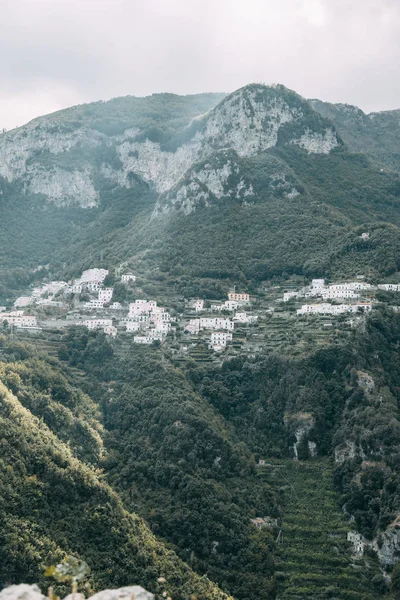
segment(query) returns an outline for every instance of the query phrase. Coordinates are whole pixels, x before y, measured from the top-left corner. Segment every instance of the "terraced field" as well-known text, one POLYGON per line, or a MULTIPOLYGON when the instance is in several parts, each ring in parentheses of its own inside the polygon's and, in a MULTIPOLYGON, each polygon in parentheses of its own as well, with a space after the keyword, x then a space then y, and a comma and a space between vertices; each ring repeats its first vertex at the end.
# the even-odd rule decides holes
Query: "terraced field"
POLYGON ((278 587, 277 600, 372 600, 382 597, 375 589, 371 580, 379 571, 378 561, 373 557, 355 558, 351 556, 351 546, 347 541, 347 533, 351 528, 351 524, 346 521, 339 509, 337 496, 333 489, 331 470, 328 463, 323 461, 297 462, 285 461, 278 467, 268 467, 262 475, 273 485, 279 484, 283 487, 284 513, 278 537, 277 573, 278 587))

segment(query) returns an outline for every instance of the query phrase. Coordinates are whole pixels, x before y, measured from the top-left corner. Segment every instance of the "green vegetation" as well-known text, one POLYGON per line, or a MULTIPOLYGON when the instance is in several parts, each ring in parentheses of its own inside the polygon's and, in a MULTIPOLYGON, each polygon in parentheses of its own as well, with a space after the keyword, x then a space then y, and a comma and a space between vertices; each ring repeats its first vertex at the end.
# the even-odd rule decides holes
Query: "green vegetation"
MULTIPOLYGON (((78 459, 67 445, 58 438, 59 423, 55 420, 50 427, 24 407, 19 398, 30 394, 34 396, 45 386, 49 395, 53 395, 43 380, 36 381, 34 369, 31 382, 13 393, 4 384, 0 383, 0 436, 2 444, 0 494, 0 576, 3 581, 45 582, 40 574, 45 565, 58 563, 68 554, 84 560, 92 569, 90 583, 95 590, 112 586, 117 587, 137 583, 154 592, 159 592, 158 577, 164 576, 168 583, 168 592, 178 599, 185 599, 192 594, 204 600, 227 597, 205 578, 199 578, 170 550, 157 541, 140 518, 125 509, 117 495, 105 482, 101 473, 78 459)), ((32 351, 27 345, 9 344, 3 340, 2 350, 4 358, 20 356, 18 362, 24 363, 32 351)), ((50 380, 57 377, 58 367, 44 361, 42 367, 50 380)), ((9 366, 8 378, 12 379, 12 362, 9 366)))
POLYGON ((307 463, 296 463, 285 461, 267 468, 260 476, 265 477, 268 482, 284 486, 283 497, 284 510, 281 528, 279 532, 277 568, 279 582, 277 598, 284 600, 334 597, 342 600, 368 600, 381 597, 386 587, 380 574, 378 560, 373 555, 352 559, 350 551, 351 544, 347 542, 347 533, 350 527, 339 509, 337 496, 334 492, 330 466, 327 461, 313 460, 307 463))
POLYGON ((333 104, 312 99, 311 103, 314 109, 326 118, 331 120, 345 142, 352 151, 361 152, 375 161, 383 168, 400 171, 400 156, 398 142, 400 130, 399 125, 400 110, 385 111, 377 113, 366 114, 359 108, 345 104, 333 104))
MULTIPOLYGON (((176 600, 224 599, 231 595, 238 600, 374 599, 387 593, 374 552, 353 561, 344 533, 354 527, 368 540, 382 541, 382 534, 400 513, 399 437, 400 433, 400 315, 392 309, 397 301, 391 293, 377 292, 381 305, 358 327, 325 331, 323 317, 308 328, 292 320, 294 305, 259 320, 254 330, 266 334, 266 343, 254 358, 243 354, 247 331, 240 330, 233 359, 214 363, 204 342, 191 349, 185 358, 173 356, 160 344, 145 348, 133 345, 126 335, 111 341, 104 334, 77 327, 24 344, 0 337, 0 577, 5 581, 43 582, 45 565, 90 565, 88 584, 94 589, 138 583, 156 594, 158 600, 165 592, 176 600), (277 520, 277 526, 255 527, 256 518, 277 520), (296 353, 285 356, 278 352, 296 344, 296 353), (294 443, 300 462, 293 463, 294 443)), ((400 280, 400 178, 375 166, 392 149, 372 149, 368 157, 358 153, 364 146, 350 141, 356 133, 338 130, 345 142, 329 154, 309 154, 289 142, 309 129, 318 133, 334 125, 294 93, 282 87, 263 91, 261 100, 277 94, 305 116, 299 123, 287 123, 280 131, 276 147, 244 159, 215 139, 216 151, 194 165, 171 191, 160 197, 138 174, 130 173, 128 188, 104 177, 102 163, 121 167, 114 145, 100 142, 91 150, 81 145, 56 157, 48 152, 36 153, 29 161, 45 169, 58 165, 70 171, 88 163, 99 199, 98 208, 55 207, 41 197, 25 194, 21 183, 0 182, 0 298, 7 303, 22 289, 44 276, 71 278, 92 265, 112 269, 107 283, 115 284, 115 300, 126 302, 136 297, 136 289, 116 283, 115 268, 123 261, 136 272, 140 297, 167 298, 176 315, 185 311, 185 298, 223 299, 231 285, 253 292, 293 278, 303 283, 312 276, 400 280), (195 180, 203 169, 222 169, 229 162, 237 167, 219 192, 195 203, 196 210, 186 216, 174 200, 180 187, 195 180), (245 197, 232 192, 243 182, 253 192, 245 197), (169 214, 153 215, 156 204, 169 208, 169 214)), ((58 134, 86 126, 97 139, 131 130, 130 141, 151 140, 171 152, 204 126, 206 118, 197 118, 223 98, 223 94, 185 97, 164 94, 145 99, 127 98, 73 108, 36 121, 32 126, 58 134)), ((400 595, 398 567, 393 570, 392 593, 400 595)), ((268 298, 268 290, 257 295, 260 305, 268 298)))

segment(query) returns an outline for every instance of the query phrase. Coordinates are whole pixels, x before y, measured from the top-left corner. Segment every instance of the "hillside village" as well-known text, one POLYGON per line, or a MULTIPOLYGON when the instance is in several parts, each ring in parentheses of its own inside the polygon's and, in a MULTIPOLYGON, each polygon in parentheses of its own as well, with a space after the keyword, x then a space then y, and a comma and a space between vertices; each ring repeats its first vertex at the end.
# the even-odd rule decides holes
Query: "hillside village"
POLYGON ((166 345, 175 359, 211 360, 213 356, 226 352, 230 355, 240 353, 254 354, 264 349, 270 349, 290 343, 295 348, 305 343, 324 343, 356 326, 376 305, 376 291, 400 292, 400 284, 388 283, 372 285, 361 277, 354 281, 327 284, 324 279, 313 279, 308 286, 297 286, 295 280, 276 286, 265 286, 256 294, 233 290, 227 292, 227 300, 211 301, 204 298, 184 299, 181 309, 159 306, 157 300, 143 298, 144 293, 137 283, 137 274, 123 269, 109 284, 110 272, 102 268, 91 268, 84 271, 79 278, 69 281, 50 281, 30 290, 28 294, 16 299, 12 308, 0 307, 0 324, 19 334, 45 334, 50 331, 65 331, 66 327, 81 326, 91 330, 101 330, 111 338, 120 338, 123 344, 166 345), (118 285, 126 287, 134 301, 120 301, 115 299, 114 286, 118 285))

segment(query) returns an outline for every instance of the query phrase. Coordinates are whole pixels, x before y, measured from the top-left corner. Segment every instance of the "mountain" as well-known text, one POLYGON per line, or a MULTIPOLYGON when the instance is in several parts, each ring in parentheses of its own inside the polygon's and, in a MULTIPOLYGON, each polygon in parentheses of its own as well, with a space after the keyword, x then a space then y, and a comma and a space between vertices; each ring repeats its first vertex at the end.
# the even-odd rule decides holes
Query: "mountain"
MULTIPOLYGON (((396 292, 373 289, 373 311, 346 315, 297 317, 295 300, 284 305, 281 292, 304 286, 311 277, 374 283, 400 281, 400 184, 396 112, 365 115, 357 109, 306 100, 286 87, 251 84, 231 94, 159 95, 144 98, 129 97, 74 107, 37 119, 20 128, 0 135, 0 298, 7 306, 37 282, 74 278, 93 266, 109 269, 107 285, 114 285, 115 298, 126 304, 134 299, 153 298, 167 306, 176 322, 167 342, 142 347, 124 332, 115 339, 83 327, 46 326, 36 337, 3 326, 0 341, 0 421, 2 445, 0 484, 0 573, 4 581, 44 582, 42 567, 72 555, 87 562, 93 571, 88 583, 95 589, 138 583, 162 599, 224 598, 274 600, 383 598, 400 581, 398 523, 400 390, 399 365, 400 325, 396 292), (260 320, 250 330, 238 323, 234 349, 226 358, 184 332, 184 325, 196 315, 188 300, 198 297, 206 300, 206 310, 235 286, 250 293, 260 320), (131 269, 138 277, 134 288, 118 282, 118 273, 131 269)), ((51 306, 37 309, 41 317, 64 316, 64 309, 51 306)))
POLYGON ((356 154, 345 145, 333 122, 315 110, 309 102, 282 86, 269 87, 253 84, 224 97, 213 94, 183 97, 165 94, 142 98, 126 98, 76 107, 42 118, 0 137, 0 173, 2 177, 2 221, 6 224, 1 245, 7 289, 26 284, 37 265, 48 265, 55 274, 67 265, 67 275, 91 263, 94 255, 110 265, 145 254, 152 267, 167 272, 181 271, 196 278, 213 277, 233 279, 240 273, 248 280, 259 281, 281 273, 351 275, 362 271, 383 275, 398 271, 398 209, 400 186, 398 173, 384 172, 362 154, 356 154), (370 243, 362 244, 359 235, 364 231, 370 232, 370 243))

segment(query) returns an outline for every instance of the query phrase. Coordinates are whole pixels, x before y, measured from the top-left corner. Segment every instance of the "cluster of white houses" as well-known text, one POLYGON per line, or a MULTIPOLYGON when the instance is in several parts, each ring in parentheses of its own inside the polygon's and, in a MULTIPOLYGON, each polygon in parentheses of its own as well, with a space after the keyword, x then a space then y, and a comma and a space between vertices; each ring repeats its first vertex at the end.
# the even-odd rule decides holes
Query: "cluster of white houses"
POLYGON ((118 328, 113 325, 113 321, 117 321, 119 327, 124 329, 126 332, 135 334, 133 338, 134 342, 140 344, 150 344, 156 341, 162 342, 171 329, 171 323, 175 320, 164 307, 157 306, 157 302, 153 300, 145 300, 137 299, 135 302, 130 304, 128 315, 118 319, 104 318, 93 318, 87 319, 82 323, 90 330, 97 329, 101 329, 109 336, 116 337, 118 333, 118 328))
POLYGON ((328 303, 312 304, 306 304, 296 311, 298 316, 310 314, 337 315, 352 312, 354 313, 359 312, 368 312, 372 310, 372 302, 358 302, 353 304, 332 304, 328 303))
MULTIPOLYGON (((113 309, 118 309, 122 308, 120 303, 116 302, 111 304, 113 293, 113 288, 109 287, 104 287, 104 281, 109 273, 108 269, 93 268, 84 271, 80 277, 68 283, 64 281, 51 281, 33 289, 30 296, 21 296, 17 298, 14 304, 14 308, 22 308, 30 305, 43 306, 51 306, 60 307, 66 303, 56 297, 65 296, 71 294, 80 294, 83 292, 96 293, 98 298, 93 298, 85 304, 84 308, 90 309, 101 309, 106 305, 113 309)), ((125 273, 120 276, 121 282, 126 283, 136 280, 136 276, 131 273, 125 273)))
POLYGON ((297 310, 297 315, 301 316, 309 314, 324 314, 337 315, 349 312, 355 313, 360 312, 368 312, 372 310, 372 302, 369 298, 367 301, 359 301, 360 297, 368 295, 369 292, 378 289, 387 291, 400 292, 400 284, 381 284, 374 286, 363 281, 355 281, 344 283, 337 283, 326 285, 324 279, 313 279, 310 285, 296 291, 285 292, 283 296, 283 301, 286 302, 294 298, 321 298, 324 302, 316 304, 304 304, 301 308, 297 310), (351 303, 333 304, 325 301, 330 300, 343 300, 343 299, 352 301, 351 303))
MULTIPOLYGON (((17 299, 15 307, 34 305, 38 306, 42 305, 64 307, 73 304, 73 308, 66 316, 65 323, 85 326, 90 330, 101 330, 111 337, 117 337, 119 330, 133 334, 133 342, 140 344, 151 344, 156 341, 162 342, 169 333, 176 318, 154 300, 137 299, 129 305, 129 310, 120 303, 113 301, 114 288, 103 285, 109 273, 107 269, 92 268, 83 272, 79 278, 70 282, 60 281, 52 281, 34 289, 30 296, 24 296, 17 299), (89 294, 90 298, 83 302, 79 297, 82 293, 89 294)), ((228 343, 232 341, 235 324, 242 325, 256 323, 258 316, 246 313, 245 308, 250 302, 249 294, 232 291, 225 302, 216 302, 206 309, 204 300, 197 299, 191 303, 190 309, 196 313, 206 313, 190 319, 185 328, 186 333, 196 335, 205 330, 208 334, 207 340, 210 348, 217 352, 225 349, 228 343)), ((5 321, 20 328, 38 328, 37 316, 26 316, 21 309, 8 313, 0 313, 0 323, 5 321)), ((125 273, 119 276, 122 283, 135 282, 136 276, 131 273, 125 273)))
POLYGON ((218 316, 191 318, 185 327, 185 332, 194 335, 198 335, 202 330, 210 330, 209 347, 217 352, 225 349, 228 342, 232 341, 235 323, 246 324, 255 323, 259 317, 255 315, 249 315, 241 308, 240 312, 238 309, 250 303, 250 296, 246 293, 228 292, 228 301, 211 304, 209 309, 206 309, 204 300, 200 299, 195 299, 189 307, 197 313, 209 312, 214 313, 234 313, 233 317, 218 316))
POLYGON ((357 281, 345 283, 338 283, 327 285, 325 285, 325 279, 313 279, 310 285, 302 288, 298 291, 286 292, 283 296, 284 303, 292 298, 301 298, 322 297, 323 300, 332 299, 356 299, 360 297, 360 293, 364 293, 372 290, 375 288, 371 284, 361 281, 357 281))

